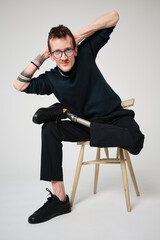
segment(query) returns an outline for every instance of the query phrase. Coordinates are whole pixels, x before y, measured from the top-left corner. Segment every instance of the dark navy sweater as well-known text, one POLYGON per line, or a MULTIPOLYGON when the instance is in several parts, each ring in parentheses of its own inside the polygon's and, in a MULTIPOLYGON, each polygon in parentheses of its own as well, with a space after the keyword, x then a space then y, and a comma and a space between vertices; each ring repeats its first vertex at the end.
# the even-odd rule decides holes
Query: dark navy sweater
POLYGON ((120 97, 116 94, 106 81, 97 66, 95 61, 98 51, 107 43, 114 28, 115 27, 111 27, 106 29, 100 30, 95 33, 91 36, 82 41, 78 46, 78 54, 75 61, 75 64, 70 72, 69 71, 68 77, 64 77, 59 73, 57 65, 55 68, 40 75, 36 78, 32 78, 30 85, 23 92, 30 93, 41 94, 41 95, 53 93, 62 105, 73 113, 83 118, 88 119, 96 117, 101 117, 105 116, 114 110, 121 105, 121 101, 120 97))

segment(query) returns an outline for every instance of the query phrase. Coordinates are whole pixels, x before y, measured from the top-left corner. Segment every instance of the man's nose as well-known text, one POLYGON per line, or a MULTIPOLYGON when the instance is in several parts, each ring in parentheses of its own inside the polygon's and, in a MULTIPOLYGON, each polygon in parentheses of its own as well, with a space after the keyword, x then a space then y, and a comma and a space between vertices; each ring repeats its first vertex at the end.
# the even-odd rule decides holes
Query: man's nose
POLYGON ((63 51, 62 54, 61 58, 62 60, 66 60, 67 58, 67 57, 63 51))

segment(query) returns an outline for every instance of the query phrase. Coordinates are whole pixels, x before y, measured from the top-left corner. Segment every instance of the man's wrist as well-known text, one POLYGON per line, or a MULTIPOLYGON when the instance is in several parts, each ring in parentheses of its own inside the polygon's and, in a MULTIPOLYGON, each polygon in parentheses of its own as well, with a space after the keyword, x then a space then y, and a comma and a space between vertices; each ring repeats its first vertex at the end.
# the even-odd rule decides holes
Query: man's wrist
POLYGON ((34 60, 34 62, 39 68, 43 63, 48 57, 47 58, 45 53, 40 53, 34 60))
POLYGON ((90 36, 95 33, 96 29, 96 26, 93 24, 91 24, 87 26, 74 34, 76 42, 78 42, 78 43, 82 41, 84 39, 90 36))

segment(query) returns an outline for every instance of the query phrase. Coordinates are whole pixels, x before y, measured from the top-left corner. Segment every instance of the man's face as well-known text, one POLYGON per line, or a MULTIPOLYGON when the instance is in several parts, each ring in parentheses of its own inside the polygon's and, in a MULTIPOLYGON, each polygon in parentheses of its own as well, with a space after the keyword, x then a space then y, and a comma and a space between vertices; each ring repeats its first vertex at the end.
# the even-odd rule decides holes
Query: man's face
MULTIPOLYGON (((63 51, 62 56, 62 57, 58 59, 57 59, 52 55, 54 54, 50 54, 50 58, 54 61, 56 61, 57 66, 63 71, 65 72, 70 71, 73 66, 75 62, 75 56, 77 56, 77 46, 74 51, 72 56, 68 57, 68 55, 67 57, 63 51)), ((67 49, 73 49, 72 37, 71 39, 71 37, 67 35, 65 38, 54 38, 50 39, 50 42, 51 52, 58 51, 56 50, 65 51, 67 49)))

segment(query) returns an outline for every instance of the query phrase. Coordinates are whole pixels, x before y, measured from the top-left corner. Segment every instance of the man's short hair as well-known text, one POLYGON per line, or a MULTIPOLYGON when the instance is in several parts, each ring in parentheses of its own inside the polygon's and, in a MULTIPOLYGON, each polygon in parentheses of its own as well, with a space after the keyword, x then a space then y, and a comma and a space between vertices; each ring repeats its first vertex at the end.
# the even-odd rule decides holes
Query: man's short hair
POLYGON ((72 39, 73 46, 74 48, 76 47, 76 43, 74 37, 72 33, 67 27, 63 25, 59 25, 59 26, 51 28, 51 29, 48 36, 48 48, 50 53, 51 51, 50 41, 49 40, 53 38, 65 38, 67 35, 71 37, 72 39))

